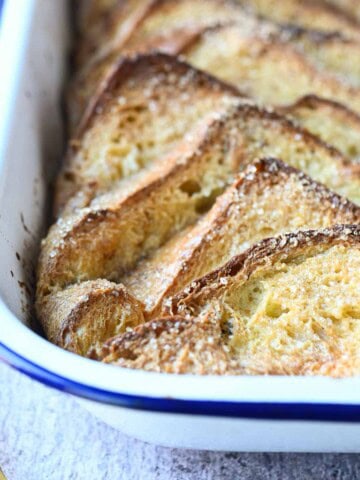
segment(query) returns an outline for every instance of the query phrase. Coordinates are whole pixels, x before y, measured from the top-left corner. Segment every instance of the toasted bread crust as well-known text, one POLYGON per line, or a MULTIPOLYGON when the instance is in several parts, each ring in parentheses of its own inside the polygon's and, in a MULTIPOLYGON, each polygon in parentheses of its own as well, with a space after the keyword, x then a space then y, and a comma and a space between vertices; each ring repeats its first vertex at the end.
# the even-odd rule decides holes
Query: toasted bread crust
MULTIPOLYGON (((343 254, 360 249, 360 226, 347 226, 343 225, 319 231, 303 231, 264 240, 250 249, 246 253, 235 258, 225 266, 191 285, 183 295, 176 298, 173 305, 183 314, 174 313, 173 317, 164 317, 135 328, 133 332, 108 340, 99 354, 99 358, 105 362, 125 367, 172 373, 221 374, 295 374, 345 376, 358 374, 360 366, 356 355, 352 350, 348 352, 340 345, 330 343, 325 351, 307 353, 306 349, 299 355, 294 345, 305 341, 301 338, 297 340, 290 336, 290 349, 268 348, 268 344, 264 345, 265 351, 254 349, 246 349, 246 344, 252 345, 249 337, 251 328, 256 328, 251 322, 246 331, 242 331, 243 342, 238 345, 233 343, 232 336, 222 322, 214 300, 218 298, 220 302, 236 283, 238 290, 246 287, 260 270, 269 271, 276 270, 276 265, 297 265, 297 259, 316 258, 320 258, 327 252, 341 247, 343 254)), ((314 335, 320 345, 327 345, 325 333, 321 329, 314 335)), ((350 348, 354 347, 348 338, 350 348)))
POLYGON ((98 358, 106 363, 112 363, 122 367, 139 368, 152 371, 181 374, 185 373, 200 374, 229 374, 230 355, 222 345, 221 338, 221 331, 218 324, 210 319, 203 319, 199 321, 186 319, 180 316, 174 316, 155 320, 142 325, 125 335, 108 340, 99 353, 98 358))
POLYGON ((314 181, 301 172, 275 159, 262 159, 250 165, 219 198, 207 215, 188 231, 183 232, 161 248, 151 257, 140 262, 133 271, 121 279, 129 291, 144 302, 146 318, 153 318, 160 314, 161 308, 166 298, 173 295, 195 279, 218 267, 235 255, 246 249, 246 245, 254 243, 264 237, 264 231, 269 236, 301 227, 326 227, 337 223, 356 224, 360 223, 360 208, 314 181), (273 211, 285 219, 282 225, 271 219, 270 212, 264 212, 261 199, 264 195, 266 199, 273 197, 280 207, 273 207, 273 211), (315 216, 303 217, 296 210, 302 206, 309 212, 316 212, 315 216), (288 196, 293 202, 293 211, 280 208, 286 203, 288 196), (299 192, 301 200, 300 206, 295 203, 295 192, 299 192), (251 220, 246 216, 253 212, 251 220), (269 221, 263 219, 270 216, 269 221), (283 192, 282 198, 279 192, 283 192))
MULTIPOLYGON (((75 78, 69 92, 69 108, 71 124, 75 125, 78 121, 80 112, 84 110, 84 106, 91 96, 98 90, 96 86, 103 85, 105 80, 122 57, 139 53, 148 53, 154 50, 175 55, 183 54, 191 63, 192 57, 186 53, 207 41, 205 36, 230 29, 237 30, 238 40, 234 37, 232 42, 238 41, 243 37, 248 37, 250 42, 258 42, 260 37, 263 43, 263 48, 269 51, 267 55, 271 54, 271 44, 279 44, 280 52, 273 54, 280 55, 281 62, 287 62, 290 68, 297 68, 304 75, 308 75, 308 82, 314 83, 313 87, 319 94, 319 86, 321 82, 332 93, 338 89, 346 91, 346 84, 355 87, 360 87, 359 73, 360 65, 357 59, 360 53, 360 43, 342 36, 338 33, 307 30, 296 26, 278 25, 245 16, 240 23, 229 21, 222 24, 217 23, 207 26, 194 24, 162 34, 154 34, 141 42, 134 42, 126 47, 114 49, 107 55, 102 57, 86 66, 75 78), (348 52, 353 61, 349 61, 342 54, 345 48, 348 52), (335 83, 331 80, 331 76, 335 76, 335 83), (297 54, 292 51, 295 47, 297 54)), ((223 66, 219 65, 217 70, 206 64, 206 56, 212 53, 203 48, 200 66, 218 76, 223 75, 224 80, 231 80, 241 91, 241 77, 236 81, 219 72, 223 70, 230 71, 227 63, 235 61, 235 56, 222 60, 223 66)), ((314 92, 310 90, 296 92, 295 84, 295 97, 314 92)), ((276 88, 272 103, 278 103, 276 88)), ((195 57, 193 66, 197 66, 198 61, 195 57)), ((235 72, 237 67, 234 62, 235 72)))
MULTIPOLYGON (((161 217, 163 211, 157 211, 158 203, 166 198, 170 209, 175 191, 180 193, 186 205, 193 205, 198 196, 184 196, 181 186, 185 180, 195 178, 199 185, 199 196, 206 182, 222 181, 222 190, 235 173, 244 167, 258 156, 259 143, 264 146, 261 151, 266 152, 265 144, 269 144, 269 150, 282 148, 285 160, 312 173, 325 183, 340 191, 351 183, 353 192, 359 192, 359 180, 358 165, 351 165, 335 150, 329 148, 307 132, 296 129, 290 122, 273 112, 262 110, 253 105, 239 103, 200 129, 202 133, 194 135, 193 142, 185 141, 174 155, 170 155, 153 172, 149 172, 141 182, 137 182, 133 191, 124 196, 122 188, 112 194, 105 195, 71 216, 60 219, 51 229, 48 237, 44 243, 39 263, 39 274, 38 291, 46 293, 55 288, 61 288, 75 281, 103 277, 111 279, 111 272, 121 273, 134 266, 135 257, 127 261, 120 244, 126 240, 118 226, 125 228, 130 221, 129 215, 136 219, 135 208, 138 212, 139 218, 136 228, 141 230, 141 238, 146 235, 144 225, 149 224, 150 230, 159 228, 154 219, 161 217), (202 177, 200 173, 215 161, 220 151, 224 152, 223 163, 208 177, 202 177), (286 151, 294 137, 297 141, 297 149, 286 151), (274 132, 278 137, 271 148, 274 132), (152 212, 150 216, 145 212, 149 207, 152 212), (314 152, 308 159, 308 150, 314 152), (214 158, 207 153, 213 151, 214 158), (281 148, 280 139, 284 142, 281 148)), ((176 216, 167 218, 166 229, 162 225, 160 235, 152 234, 159 244, 150 244, 156 249, 167 239, 170 232, 175 233, 173 223, 179 221, 176 216)), ((189 217, 184 216, 176 228, 183 228, 200 216, 196 210, 189 210, 189 217)), ((134 245, 143 245, 142 255, 151 252, 144 250, 146 237, 140 243, 137 239, 134 245)), ((129 252, 134 251, 128 242, 127 247, 129 252)), ((142 254, 140 249, 136 255, 142 254)))
MULTIPOLYGON (((81 121, 74 140, 70 142, 63 169, 58 181, 55 200, 55 210, 59 212, 68 199, 80 189, 87 186, 93 188, 108 187, 121 176, 121 156, 118 164, 110 168, 106 159, 95 160, 99 154, 91 154, 95 159, 87 162, 88 153, 97 148, 97 143, 105 141, 96 132, 102 132, 104 122, 113 122, 108 129, 113 129, 115 138, 119 136, 112 119, 118 115, 119 122, 128 115, 128 111, 133 112, 133 124, 126 125, 132 148, 136 150, 139 139, 139 130, 136 121, 149 111, 149 115, 153 116, 150 106, 157 112, 158 118, 153 120, 155 127, 148 134, 154 136, 159 129, 173 128, 171 123, 175 123, 174 110, 183 109, 192 99, 192 105, 187 108, 182 128, 170 134, 170 144, 178 140, 199 120, 207 113, 221 108, 221 104, 233 98, 239 98, 240 95, 236 88, 218 81, 210 75, 193 69, 188 65, 169 55, 155 53, 121 59, 101 86, 101 92, 92 99, 81 121), (93 174, 95 162, 98 167, 93 174), (161 123, 156 130, 157 122, 161 123)), ((167 149, 166 137, 163 144, 159 141, 156 146, 160 149, 167 149)), ((144 154, 151 149, 145 144, 142 150, 144 154)), ((154 137, 147 140, 154 142, 154 137)))
POLYGON ((56 188, 56 211, 60 216, 43 242, 39 261, 36 308, 48 339, 71 352, 121 366, 170 373, 219 374, 317 374, 344 376, 360 373, 358 346, 360 239, 360 134, 360 117, 349 109, 360 110, 360 22, 348 13, 357 11, 351 0, 82 0, 76 57, 80 69, 69 93, 71 123, 76 126, 56 188))
MULTIPOLYGON (((356 111, 360 113, 360 89, 344 81, 342 77, 347 78, 347 72, 353 70, 353 76, 358 79, 359 71, 358 65, 352 64, 343 65, 338 61, 332 60, 331 41, 323 39, 323 47, 311 39, 299 40, 285 40, 292 35, 281 34, 281 29, 278 33, 265 30, 265 34, 244 32, 242 28, 236 25, 226 25, 207 30, 199 35, 197 41, 193 43, 181 53, 192 66, 206 71, 237 87, 241 92, 261 103, 269 105, 281 105, 293 102, 303 95, 314 93, 328 98, 342 101, 356 111), (288 81, 288 72, 292 73, 292 82, 288 81)), ((359 52, 360 44, 355 43, 355 50, 359 52)), ((343 49, 339 48, 340 54, 343 49)))
POLYGON ((73 285, 66 289, 44 298, 38 298, 36 306, 39 318, 48 339, 57 345, 70 351, 83 355, 87 355, 99 346, 110 336, 124 331, 128 327, 133 327, 144 321, 142 312, 143 308, 140 302, 131 296, 122 285, 113 283, 106 280, 100 279, 73 285))
POLYGON ((228 286, 230 280, 237 278, 247 279, 259 266, 266 264, 272 264, 282 258, 287 258, 292 254, 299 255, 302 251, 304 256, 312 248, 318 250, 339 244, 360 246, 360 225, 337 225, 333 227, 321 230, 313 230, 293 232, 274 238, 268 238, 258 243, 242 254, 234 257, 222 267, 193 282, 183 291, 168 300, 167 304, 164 308, 164 315, 193 315, 200 310, 207 300, 223 292, 228 286))

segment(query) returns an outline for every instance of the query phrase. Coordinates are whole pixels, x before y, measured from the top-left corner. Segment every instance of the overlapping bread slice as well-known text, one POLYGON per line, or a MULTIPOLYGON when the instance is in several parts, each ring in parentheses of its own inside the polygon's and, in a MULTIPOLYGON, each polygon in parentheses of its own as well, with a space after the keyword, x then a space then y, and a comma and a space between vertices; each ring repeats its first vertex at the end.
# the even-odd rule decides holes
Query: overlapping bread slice
POLYGON ((223 267, 194 282, 173 300, 172 309, 176 316, 151 321, 107 342, 100 356, 105 362, 125 367, 173 373, 220 374, 266 374, 351 376, 360 374, 360 357, 359 353, 360 331, 359 323, 360 309, 360 226, 342 225, 323 230, 300 231, 264 240, 230 261, 223 267))
POLYGON ((296 123, 316 135, 324 141, 334 146, 348 158, 355 162, 360 162, 360 116, 343 105, 336 102, 312 95, 309 95, 288 106, 277 110, 289 117, 296 123))
MULTIPOLYGON (((340 101, 354 110, 360 113, 360 89, 346 84, 335 76, 317 68, 315 62, 309 61, 309 55, 305 55, 289 43, 283 41, 280 37, 243 34, 243 30, 235 24, 208 29, 200 35, 186 48, 182 52, 183 58, 192 65, 210 73, 225 81, 234 85, 242 92, 264 104, 271 105, 279 105, 294 102, 300 97, 310 93, 340 101)), ((314 56, 316 46, 313 45, 314 56)), ((322 51, 320 45, 317 51, 322 51)))
POLYGON ((278 160, 272 159, 262 159, 250 165, 218 199, 211 210, 193 227, 177 235, 147 258, 140 261, 132 272, 120 279, 130 292, 145 305, 145 318, 153 318, 159 315, 165 299, 173 295, 195 279, 218 267, 259 240, 282 232, 293 231, 305 227, 324 227, 338 223, 360 223, 360 208, 312 180, 308 176, 278 160))
MULTIPOLYGON (((268 18, 280 23, 288 23, 308 28, 326 31, 339 31, 351 38, 359 38, 360 27, 359 21, 352 15, 338 6, 332 5, 323 0, 236 0, 242 5, 254 13, 268 18)), ((342 0, 333 0, 338 3, 342 0)))
POLYGON ((226 85, 203 73, 195 70, 170 55, 155 54, 125 58, 116 65, 113 73, 106 81, 99 95, 95 97, 80 125, 75 140, 71 143, 63 169, 59 177, 55 198, 55 208, 58 212, 70 197, 80 190, 87 186, 90 191, 108 188, 119 179, 131 176, 171 149, 193 126, 209 112, 221 110, 223 104, 238 96, 236 89, 226 85))
MULTIPOLYGON (((125 41, 122 36, 107 29, 107 34, 115 38, 104 42, 99 42, 98 35, 94 37, 93 42, 98 48, 96 55, 80 54, 88 60, 82 60, 82 66, 76 74, 68 89, 67 109, 72 131, 77 124, 86 104, 95 93, 98 86, 106 77, 109 73, 113 64, 119 62, 121 56, 150 52, 154 50, 176 55, 195 36, 205 28, 223 22, 238 21, 242 28, 252 31, 258 23, 254 17, 247 15, 237 3, 231 0, 157 0, 150 2, 145 2, 147 9, 141 4, 142 14, 136 13, 136 17, 140 16, 143 20, 133 30, 132 35, 125 41)), ((123 25, 123 21, 112 15, 112 25, 118 29, 123 25)))
POLYGON ((202 68, 228 81, 236 79, 241 90, 241 79, 245 80, 245 89, 249 89, 246 83, 246 62, 256 62, 254 76, 257 68, 272 68, 277 85, 272 98, 265 97, 269 103, 279 103, 282 99, 277 99, 279 89, 284 87, 288 90, 287 77, 283 77, 286 67, 289 75, 295 76, 298 69, 304 79, 292 83, 293 92, 291 100, 307 93, 320 93, 321 88, 330 83, 327 94, 335 98, 337 89, 340 88, 340 93, 347 90, 346 85, 360 88, 360 42, 345 38, 339 34, 326 34, 322 32, 272 24, 249 16, 245 16, 241 21, 209 27, 191 27, 169 32, 163 36, 156 33, 141 42, 132 41, 127 45, 113 49, 109 54, 102 57, 86 66, 76 74, 68 89, 68 109, 70 122, 73 128, 76 124, 88 101, 95 93, 97 88, 110 73, 121 57, 138 52, 144 53, 156 50, 175 55, 183 54, 193 64, 202 68), (244 44, 244 36, 248 43, 254 42, 258 44, 257 50, 261 48, 267 52, 253 58, 257 46, 247 49, 244 44), (282 67, 275 62, 275 66, 270 65, 277 54, 277 63, 281 62, 282 67), (219 65, 213 65, 215 55, 219 65), (199 60, 195 52, 200 48, 199 60), (342 54, 346 49, 347 55, 342 54), (335 76, 336 81, 331 80, 335 76))
MULTIPOLYGON (((84 119, 78 133, 78 137, 69 150, 65 164, 59 178, 55 199, 56 210, 60 211, 66 201, 80 190, 82 194, 74 199, 74 205, 86 205, 94 193, 108 188, 122 178, 130 177, 145 168, 172 148, 183 136, 193 126, 208 113, 222 108, 237 96, 237 90, 218 81, 174 58, 164 54, 151 54, 122 60, 106 83, 105 87, 90 107, 88 114, 84 119)), ((264 97, 271 92, 266 83, 258 74, 258 85, 249 79, 245 82, 256 90, 255 95, 264 97)), ((230 72, 241 75, 245 69, 232 68, 229 62, 230 72)), ((292 94, 282 98, 292 98, 292 94)))
POLYGON ((360 63, 359 56, 360 44, 359 40, 350 39, 338 32, 323 32, 311 29, 306 29, 290 25, 276 25, 274 28, 273 38, 280 40, 293 46, 303 53, 319 70, 329 74, 335 75, 339 80, 356 87, 360 87, 360 63))
POLYGON ((114 7, 108 14, 107 18, 100 24, 101 33, 85 37, 84 41, 77 44, 77 65, 83 66, 105 56, 114 50, 119 50, 125 46, 130 49, 137 48, 149 41, 153 41, 155 37, 164 38, 170 35, 173 39, 187 31, 197 31, 205 26, 214 25, 221 22, 240 20, 248 16, 236 0, 130 0, 114 7))
MULTIPOLYGON (((306 171, 312 176, 360 203, 359 175, 356 166, 350 164, 338 152, 322 143, 315 137, 295 127, 283 117, 251 105, 240 103, 231 107, 221 115, 217 114, 185 139, 173 152, 156 162, 133 182, 132 187, 124 190, 122 185, 92 200, 89 205, 59 219, 43 242, 38 271, 37 300, 38 314, 50 339, 67 339, 61 345, 71 349, 73 344, 79 344, 82 338, 74 326, 71 334, 54 334, 52 325, 61 325, 61 331, 69 331, 67 318, 60 318, 59 309, 66 300, 66 288, 72 288, 74 304, 66 303, 70 311, 77 310, 75 291, 79 283, 100 278, 118 282, 131 272, 142 258, 149 256, 182 230, 193 224, 210 209, 216 198, 226 187, 240 170, 260 155, 278 155, 291 165, 306 171)), ((97 298, 105 306, 106 319, 97 317, 100 325, 111 324, 115 329, 117 320, 111 317, 112 307, 106 302, 116 302, 114 295, 102 295, 97 298)), ((102 328, 95 329, 100 335, 81 348, 82 353, 105 339, 101 337, 102 328)), ((126 325, 126 320, 122 319, 122 325, 126 325)), ((92 302, 89 308, 96 308, 92 302)), ((90 313, 88 318, 95 318, 90 313)))

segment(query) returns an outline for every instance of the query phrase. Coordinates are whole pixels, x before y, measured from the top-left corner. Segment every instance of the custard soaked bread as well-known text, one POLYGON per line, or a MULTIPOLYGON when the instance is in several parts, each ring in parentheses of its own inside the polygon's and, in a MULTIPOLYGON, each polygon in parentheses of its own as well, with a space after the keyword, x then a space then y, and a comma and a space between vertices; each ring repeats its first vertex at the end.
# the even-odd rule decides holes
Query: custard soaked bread
POLYGON ((83 355, 94 355, 106 339, 156 316, 165 302, 167 296, 174 294, 198 277, 210 271, 261 238, 303 227, 323 227, 338 223, 360 223, 360 208, 315 183, 303 174, 275 160, 261 160, 250 166, 219 198, 208 214, 195 225, 176 235, 146 260, 140 261, 133 271, 119 277, 125 286, 104 280, 82 281, 52 292, 38 292, 37 310, 48 338, 62 347, 83 355))
POLYGON ((144 322, 144 306, 121 285, 102 279, 86 281, 69 286, 63 290, 57 292, 38 302, 37 306, 41 322, 47 337, 50 341, 63 348, 83 356, 87 355, 94 350, 98 349, 105 340, 115 335, 119 334, 144 322))
POLYGON ((307 176, 275 159, 263 159, 251 164, 217 200, 212 209, 194 226, 175 236, 156 251, 150 257, 140 261, 132 272, 120 279, 131 293, 144 304, 146 318, 153 318, 160 313, 161 307, 165 299, 183 288, 194 280, 219 267, 233 256, 241 252, 260 239, 300 228, 324 227, 338 223, 360 223, 360 208, 313 181, 307 176))
POLYGON ((36 310, 49 340, 77 354, 129 367, 172 372, 212 373, 273 373, 351 375, 358 371, 357 341, 359 246, 360 199, 360 173, 358 159, 358 116, 345 108, 349 106, 360 112, 359 23, 326 1, 286 0, 81 0, 76 61, 82 66, 73 82, 69 97, 72 126, 77 125, 56 188, 55 208, 59 216, 42 245, 38 271, 36 310), (276 111, 254 105, 254 100, 275 107, 276 111), (287 23, 283 26, 264 19, 264 15, 287 23), (161 52, 182 56, 189 64, 161 52), (344 226, 312 232, 336 224, 344 226), (305 30, 310 21, 316 31, 305 30), (248 11, 263 15, 261 19, 248 11))
MULTIPOLYGON (((58 182, 55 204, 57 212, 62 209, 67 200, 79 191, 86 197, 74 199, 84 206, 94 194, 110 187, 121 179, 132 176, 152 163, 154 159, 159 159, 177 143, 187 131, 209 112, 223 109, 238 96, 236 89, 222 83, 167 55, 161 54, 154 54, 125 59, 119 63, 101 94, 95 99, 81 125, 76 140, 70 149, 58 182)), ((260 88, 270 94, 270 89, 258 75, 260 88)), ((258 154, 279 156, 277 150, 258 154)), ((354 195, 339 189, 342 194, 348 195, 355 200, 354 195)), ((325 183, 337 191, 336 185, 325 183)))
POLYGON ((337 102, 332 101, 313 95, 309 95, 300 99, 292 105, 278 109, 279 112, 284 114, 290 118, 296 123, 316 135, 324 141, 334 146, 348 158, 354 162, 360 162, 360 116, 337 102))
POLYGON ((126 367, 173 373, 230 374, 330 375, 340 377, 360 374, 359 338, 360 334, 358 323, 360 291, 360 227, 343 225, 323 230, 301 231, 267 239, 234 258, 223 267, 198 280, 173 300, 174 318, 156 320, 140 326, 133 331, 110 340, 104 346, 101 357, 106 362, 126 367))
POLYGON ((108 79, 104 88, 91 104, 69 149, 63 170, 59 177, 55 201, 56 210, 60 210, 67 200, 80 189, 87 187, 91 190, 106 189, 119 179, 128 177, 139 171, 171 149, 195 124, 209 112, 221 110, 222 105, 239 96, 236 90, 201 72, 195 70, 173 57, 157 53, 150 55, 142 55, 121 60, 108 79))
MULTIPOLYGON (((233 0, 157 0, 144 2, 151 5, 146 9, 148 14, 143 16, 143 20, 134 27, 132 33, 126 41, 119 34, 108 29, 106 34, 114 37, 105 42, 99 42, 98 35, 93 38, 94 46, 98 46, 98 51, 93 55, 82 53, 82 64, 71 83, 68 90, 68 112, 72 129, 76 126, 87 102, 95 93, 97 88, 110 72, 113 64, 118 62, 121 56, 139 53, 146 53, 155 50, 177 55, 186 44, 198 33, 206 27, 235 21, 248 30, 256 28, 257 23, 255 18, 245 14, 242 8, 233 0)), ((116 20, 116 15, 112 15, 112 25, 117 29, 122 29, 123 20, 116 20)), ((140 1, 141 12, 145 11, 144 4, 140 1)))
POLYGON ((229 83, 235 85, 240 91, 262 103, 270 105, 278 105, 294 102, 300 97, 310 93, 340 101, 349 106, 356 111, 360 113, 360 89, 346 84, 335 76, 319 70, 313 62, 309 61, 307 56, 290 44, 272 36, 253 35, 243 34, 242 29, 235 25, 228 25, 206 30, 182 52, 184 59, 195 67, 206 71, 229 83))
POLYGON ((255 106, 240 103, 230 106, 222 115, 217 114, 194 131, 174 150, 164 157, 159 159, 134 180, 129 188, 123 189, 121 183, 108 192, 93 199, 89 204, 60 219, 50 230, 40 257, 39 289, 48 292, 78 281, 100 278, 113 279, 132 268, 137 260, 157 248, 173 234, 193 222, 208 209, 236 173, 260 155, 277 156, 289 164, 306 172, 313 178, 360 205, 360 187, 359 165, 349 163, 340 153, 324 144, 315 137, 295 127, 283 117, 255 106))
MULTIPOLYGON (((314 137, 296 128, 284 118, 253 106, 240 103, 218 118, 211 120, 190 136, 163 160, 157 162, 134 182, 133 190, 125 193, 121 185, 108 193, 94 199, 88 206, 60 219, 51 229, 43 245, 39 264, 37 298, 37 309, 39 317, 46 329, 60 323, 64 329, 68 320, 58 318, 57 301, 65 302, 66 294, 58 293, 70 286, 76 284, 99 278, 125 282, 142 257, 150 256, 185 228, 193 224, 211 207, 216 198, 230 182, 233 176, 261 153, 281 155, 288 163, 306 170, 318 179, 359 200, 359 176, 356 168, 346 162, 339 153, 323 144, 314 137)), ((358 216, 357 209, 339 207, 339 213, 344 221, 357 221, 358 216)), ((333 221, 337 213, 326 214, 318 204, 314 210, 322 212, 321 221, 333 221)), ((149 299, 147 310, 154 308, 165 292, 160 292, 153 299, 149 299)), ((105 338, 95 337, 91 345, 96 346, 105 338)), ((291 225, 301 224, 299 214, 291 225)), ((74 293, 74 304, 70 310, 78 310, 74 293)), ((69 346, 74 343, 70 337, 66 339, 69 346)), ((275 208, 274 200, 270 198, 271 208, 275 208)), ((330 203, 324 201, 323 205, 330 209, 330 203)), ((266 236, 269 231, 264 228, 262 235, 266 236)), ((334 204, 341 205, 342 201, 336 199, 334 204)), ((303 211, 297 205, 297 213, 303 211)), ((123 318, 122 325, 129 324, 123 318)), ((134 318, 132 308, 129 313, 134 318)), ((114 302, 112 295, 109 303, 114 302)), ((168 283, 172 277, 167 276, 168 283)))
MULTIPOLYGON (((133 42, 120 48, 116 48, 109 53, 81 69, 75 76, 68 90, 68 109, 71 126, 75 126, 88 101, 95 93, 97 89, 110 73, 121 57, 138 52, 144 53, 156 50, 175 55, 183 54, 190 62, 206 70, 208 60, 213 63, 214 47, 219 63, 217 72, 210 62, 209 71, 215 75, 223 75, 225 80, 231 81, 237 73, 238 83, 245 74, 243 64, 246 60, 241 53, 241 37, 249 41, 263 42, 263 50, 270 50, 266 56, 264 52, 256 61, 260 64, 271 60, 271 43, 278 45, 276 52, 278 59, 283 65, 282 74, 287 66, 292 76, 291 69, 301 70, 302 77, 307 75, 307 86, 300 83, 293 83, 294 98, 307 93, 319 92, 319 83, 331 82, 333 76, 337 81, 328 95, 335 96, 334 90, 338 85, 346 91, 346 85, 360 88, 360 42, 348 39, 337 33, 325 34, 321 32, 286 26, 276 25, 250 17, 244 16, 243 20, 205 28, 195 27, 169 33, 163 36, 157 34, 139 43, 133 42), (196 49, 201 49, 201 65, 197 62, 196 49), (346 49, 347 55, 342 54, 346 49), (195 56, 192 60, 192 51, 195 56)), ((275 98, 270 101, 277 104, 276 93, 288 77, 277 77, 278 86, 274 93, 275 98)), ((251 60, 254 51, 250 49, 247 53, 251 60)), ((280 67, 273 71, 275 76, 280 67)), ((263 83, 269 79, 265 76, 263 83)))

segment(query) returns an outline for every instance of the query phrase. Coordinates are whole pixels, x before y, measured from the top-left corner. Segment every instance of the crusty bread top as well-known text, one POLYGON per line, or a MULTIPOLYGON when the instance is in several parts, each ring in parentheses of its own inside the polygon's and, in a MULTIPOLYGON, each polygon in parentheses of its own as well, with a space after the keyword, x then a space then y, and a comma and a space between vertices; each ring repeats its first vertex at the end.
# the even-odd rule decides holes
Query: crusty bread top
MULTIPOLYGON (((126 287, 103 280, 81 282, 43 296, 39 292, 37 304, 38 315, 49 339, 64 348, 87 356, 96 354, 105 339, 143 322, 145 318, 154 318, 160 311, 165 297, 176 293, 196 278, 209 272, 265 236, 274 235, 299 228, 318 228, 340 223, 360 223, 360 208, 314 182, 304 174, 275 159, 262 159, 249 166, 219 198, 208 214, 195 225, 182 231, 147 259, 142 260, 133 271, 120 278, 126 287)), ((194 180, 182 185, 189 194, 195 195, 198 187, 194 180)), ((125 234, 129 227, 125 225, 120 231, 128 239, 127 250, 131 249, 131 239, 125 234)), ((136 210, 132 208, 131 215, 136 225, 141 220, 136 210)), ((83 275, 88 274, 83 263, 83 275)), ((80 251, 79 262, 84 255, 80 251)), ((106 251, 100 246, 101 252, 106 251)))
POLYGON ((220 325, 210 317, 199 320, 189 319, 179 316, 173 316, 150 321, 121 336, 115 337, 107 341, 99 352, 97 358, 107 363, 125 367, 138 368, 157 372, 182 374, 186 373, 197 374, 225 374, 232 373, 231 365, 233 364, 227 348, 223 343, 220 325))
MULTIPOLYGON (((316 46, 316 42, 292 42, 284 41, 280 35, 262 35, 256 31, 251 34, 245 33, 242 28, 236 25, 224 25, 209 29, 199 35, 182 53, 183 57, 193 66, 206 71, 226 82, 236 86, 243 93, 266 105, 282 105, 296 101, 300 97, 310 93, 340 101, 360 113, 360 89, 346 83, 337 77, 337 72, 341 77, 346 77, 348 70, 352 72, 354 77, 358 75, 360 64, 356 61, 347 63, 334 60, 334 54, 327 43, 316 46), (306 50, 297 47, 297 43, 309 45, 306 50)), ((356 51, 359 51, 359 45, 356 45, 356 51)), ((340 54, 343 49, 339 48, 340 54)))
POLYGON ((324 186, 311 180, 308 176, 276 159, 261 159, 248 166, 217 200, 209 212, 195 225, 177 235, 147 258, 141 260, 133 271, 120 279, 131 293, 144 303, 147 318, 154 318, 166 297, 173 295, 195 279, 204 275, 227 261, 264 237, 273 236, 298 229, 321 228, 337 224, 360 224, 360 208, 329 190, 324 186))
POLYGON ((170 318, 162 318, 137 327, 133 331, 107 341, 98 357, 106 362, 125 367, 173 373, 220 374, 270 374, 350 376, 360 374, 360 365, 358 351, 359 333, 356 323, 359 293, 360 241, 360 226, 344 225, 318 231, 302 231, 264 240, 230 262, 224 267, 192 284, 183 294, 174 298, 173 309, 183 312, 170 318))
POLYGON ((167 152, 201 119, 210 112, 222 109, 221 105, 240 95, 237 89, 218 81, 214 78, 195 69, 173 57, 163 54, 156 53, 121 59, 102 86, 98 95, 93 98, 71 143, 65 160, 65 164, 59 178, 55 204, 58 211, 63 207, 67 200, 83 187, 90 187, 94 190, 109 188, 113 183, 138 171, 167 152))
POLYGON ((352 165, 335 150, 331 149, 307 132, 295 128, 289 121, 273 112, 260 109, 254 105, 241 103, 232 105, 221 115, 217 115, 176 148, 173 153, 158 162, 133 184, 133 188, 124 192, 121 186, 97 198, 86 207, 78 210, 71 215, 60 219, 50 230, 47 238, 43 243, 39 264, 39 292, 61 288, 75 281, 93 279, 99 277, 114 279, 133 266, 139 258, 157 248, 173 234, 196 220, 211 204, 237 171, 242 169, 262 153, 269 156, 278 153, 285 162, 305 171, 313 177, 360 203, 358 165, 352 165), (182 185, 191 180, 195 180, 196 188, 193 193, 182 185), (125 229, 129 229, 130 239, 125 234, 125 229))
POLYGON ((128 328, 133 327, 144 322, 143 311, 143 305, 126 290, 123 285, 114 283, 103 279, 91 280, 72 285, 65 289, 45 298, 38 297, 36 307, 38 317, 49 340, 65 349, 84 356, 88 356, 94 351, 101 346, 104 341, 110 337, 124 332, 128 328))
MULTIPOLYGON (((239 40, 234 37, 235 32, 237 37, 260 37, 267 43, 280 43, 283 49, 281 61, 287 63, 289 69, 301 67, 310 77, 315 76, 315 81, 313 88, 319 93, 317 82, 317 76, 314 68, 310 68, 313 63, 319 71, 335 76, 340 82, 344 82, 356 87, 360 87, 360 42, 345 37, 338 33, 304 29, 296 26, 278 25, 250 16, 244 15, 241 21, 228 21, 222 24, 211 25, 191 23, 175 30, 169 30, 162 34, 156 31, 149 34, 145 39, 139 38, 122 47, 114 48, 111 52, 95 61, 88 63, 83 69, 78 72, 69 88, 68 95, 68 111, 72 130, 79 120, 80 115, 89 99, 96 91, 96 87, 102 83, 121 56, 132 55, 136 53, 148 53, 154 50, 174 55, 185 54, 192 47, 198 48, 206 41, 210 41, 208 49, 205 44, 201 51, 202 61, 199 65, 206 69, 206 55, 212 56, 211 35, 216 35, 213 41, 219 44, 224 41, 232 50, 227 62, 233 62, 236 58, 236 53, 232 51, 239 40), (299 50, 298 54, 295 58, 290 46, 299 50), (227 33, 229 29, 233 31, 232 37, 227 33), (345 48, 348 53, 345 57, 342 53, 345 48), (206 31, 210 36, 209 40, 206 36, 206 31)), ((226 72, 230 67, 226 65, 219 64, 219 71, 209 70, 214 74, 228 80, 226 72), (226 71, 221 74, 222 69, 226 71)), ((312 92, 310 87, 308 91, 294 92, 299 95, 312 92)), ((275 97, 271 103, 276 103, 276 89, 275 97)), ((189 54, 187 59, 191 61, 189 54)), ((222 61, 226 61, 226 55, 222 61)), ((197 61, 195 57, 195 67, 197 61)), ((236 65, 232 67, 236 70, 236 65)))
POLYGON ((338 225, 333 227, 321 230, 300 231, 266 239, 255 245, 245 252, 233 258, 222 267, 194 281, 180 293, 169 299, 164 309, 166 313, 186 315, 201 311, 204 306, 213 299, 220 298, 223 292, 240 279, 247 279, 259 267, 269 266, 279 261, 286 261, 290 258, 305 257, 313 252, 319 252, 332 246, 340 244, 345 246, 354 245, 360 249, 360 225, 338 225))

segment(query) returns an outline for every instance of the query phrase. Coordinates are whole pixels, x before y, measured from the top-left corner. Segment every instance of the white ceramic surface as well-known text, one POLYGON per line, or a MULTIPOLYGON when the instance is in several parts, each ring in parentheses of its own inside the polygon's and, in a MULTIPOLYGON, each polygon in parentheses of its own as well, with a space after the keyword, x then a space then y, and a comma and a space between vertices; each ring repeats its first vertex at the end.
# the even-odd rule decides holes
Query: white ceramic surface
POLYGON ((248 451, 360 451, 360 379, 335 380, 326 378, 256 377, 216 377, 170 376, 122 369, 93 362, 57 348, 27 327, 27 297, 23 282, 28 283, 31 269, 36 260, 39 239, 43 231, 46 206, 46 186, 62 153, 63 147, 59 98, 64 78, 68 40, 68 22, 64 0, 10 0, 5 3, 0 41, 0 246, 1 267, 0 272, 0 354, 3 359, 28 374, 50 385, 88 398, 78 400, 90 411, 111 425, 139 438, 165 445, 196 448, 248 451), (329 420, 346 418, 347 422, 333 422, 329 420), (320 422, 299 418, 322 418, 320 422), (225 410, 228 418, 220 417, 225 410), (129 407, 109 405, 108 402, 129 407))

